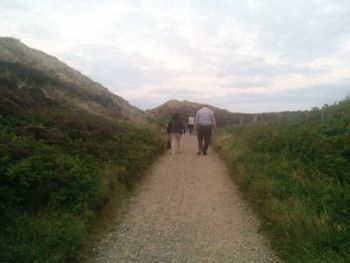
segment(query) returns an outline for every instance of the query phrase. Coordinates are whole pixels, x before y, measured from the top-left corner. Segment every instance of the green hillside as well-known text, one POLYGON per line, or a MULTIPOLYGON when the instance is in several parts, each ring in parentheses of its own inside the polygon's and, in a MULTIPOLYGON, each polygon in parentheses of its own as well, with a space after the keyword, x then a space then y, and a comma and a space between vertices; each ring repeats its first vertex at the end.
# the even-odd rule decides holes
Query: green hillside
POLYGON ((230 168, 234 179, 240 186, 246 197, 256 209, 262 218, 264 223, 262 227, 270 236, 275 247, 287 262, 349 262, 350 254, 350 99, 332 105, 310 111, 285 113, 280 118, 255 125, 243 126, 234 126, 221 130, 215 141, 216 147, 230 168))
POLYGON ((95 219, 97 213, 106 203, 112 191, 129 187, 142 175, 147 167, 163 150, 162 138, 156 129, 144 123, 135 122, 143 116, 142 112, 130 106, 123 100, 55 59, 37 51, 31 50, 13 39, 0 39, 0 256, 1 262, 76 262, 81 256, 81 250, 85 245, 89 233, 88 228, 95 219), (58 75, 53 74, 50 70, 54 70, 58 75))
POLYGON ((93 81, 65 64, 57 59, 42 52, 28 47, 23 44, 18 40, 11 38, 4 38, 0 37, 0 74, 4 75, 13 74, 19 79, 18 85, 23 86, 26 79, 26 74, 30 73, 32 77, 29 81, 39 81, 41 85, 38 88, 42 90, 46 96, 55 100, 59 100, 71 106, 78 107, 93 114, 103 116, 107 118, 120 118, 137 122, 144 122, 144 113, 140 110, 132 106, 122 98, 109 92, 108 90, 98 83, 93 81))

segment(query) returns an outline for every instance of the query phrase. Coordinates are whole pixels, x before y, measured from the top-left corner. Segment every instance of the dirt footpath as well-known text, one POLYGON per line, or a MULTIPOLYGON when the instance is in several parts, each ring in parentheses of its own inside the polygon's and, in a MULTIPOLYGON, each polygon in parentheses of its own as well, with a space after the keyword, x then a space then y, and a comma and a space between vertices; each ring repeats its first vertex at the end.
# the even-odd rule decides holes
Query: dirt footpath
POLYGON ((123 214, 116 218, 116 225, 114 230, 106 235, 96 247, 98 255, 94 262, 139 262, 160 263, 177 262, 181 263, 212 262, 281 262, 270 248, 269 243, 259 232, 259 224, 258 220, 242 200, 236 186, 232 183, 224 164, 210 148, 208 156, 196 156, 196 140, 194 136, 185 135, 182 139, 182 152, 174 155, 168 153, 159 159, 153 166, 133 197, 129 201, 128 207, 123 214))

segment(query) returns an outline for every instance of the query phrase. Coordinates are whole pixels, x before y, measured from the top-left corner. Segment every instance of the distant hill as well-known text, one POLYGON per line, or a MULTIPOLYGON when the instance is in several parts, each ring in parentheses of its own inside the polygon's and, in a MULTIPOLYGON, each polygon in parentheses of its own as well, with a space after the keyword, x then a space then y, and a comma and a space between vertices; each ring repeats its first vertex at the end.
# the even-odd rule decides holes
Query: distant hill
MULTIPOLYGON (((18 40, 11 38, 6 38, 0 37, 0 81, 10 80, 18 86, 17 95, 21 93, 24 89, 34 89, 38 92, 43 93, 46 97, 86 111, 95 115, 99 115, 111 119, 119 119, 130 120, 136 122, 144 120, 144 113, 140 110, 132 106, 122 98, 109 92, 105 87, 76 71, 54 57, 37 50, 30 48, 23 44, 18 40)), ((12 92, 15 90, 7 90, 7 96, 12 92)), ((0 102, 9 98, 0 97, 0 102)), ((25 99, 22 95, 20 98, 25 99)), ((6 88, 2 85, 2 89, 6 88)))
POLYGON ((250 113, 246 113, 232 112, 210 105, 186 101, 170 100, 165 103, 153 109, 146 111, 147 116, 152 119, 156 120, 159 122, 166 122, 171 116, 174 111, 177 111, 185 122, 190 115, 195 116, 196 112, 202 107, 205 106, 212 110, 214 113, 219 127, 225 127, 226 125, 239 124, 266 123, 271 121, 275 121, 279 122, 284 121, 293 121, 300 113, 304 113, 307 119, 308 117, 308 111, 297 111, 293 112, 289 111, 279 112, 255 113, 257 114, 250 113))
POLYGON ((226 110, 218 108, 214 106, 196 103, 195 102, 172 100, 170 100, 160 106, 150 110, 146 111, 147 115, 153 118, 158 119, 162 121, 165 121, 169 119, 173 111, 179 112, 183 120, 187 120, 188 116, 193 115, 194 117, 198 110, 204 106, 206 106, 214 112, 217 122, 217 126, 223 126, 231 124, 248 123, 252 122, 255 115, 253 114, 237 113, 233 113, 226 110))

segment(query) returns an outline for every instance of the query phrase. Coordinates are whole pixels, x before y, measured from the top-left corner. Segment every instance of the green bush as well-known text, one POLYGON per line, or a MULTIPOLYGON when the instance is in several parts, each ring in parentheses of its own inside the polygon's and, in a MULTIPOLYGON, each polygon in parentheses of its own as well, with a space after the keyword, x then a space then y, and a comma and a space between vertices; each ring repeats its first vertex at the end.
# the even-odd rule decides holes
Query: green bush
MULTIPOLYGON (((163 151, 163 143, 159 132, 151 127, 143 127, 120 121, 113 121, 71 108, 49 99, 31 82, 26 89, 19 89, 16 85, 16 80, 1 81, 0 98, 0 241, 0 254, 1 262, 75 262, 80 256, 80 251, 87 236, 88 225, 93 221, 97 211, 106 203, 113 187, 117 184, 129 186, 139 178, 157 155, 163 151)), ((41 81, 39 74, 37 82, 41 81)))
POLYGON ((283 258, 289 262, 347 262, 350 256, 350 109, 350 99, 332 105, 306 112, 286 113, 282 119, 249 126, 233 126, 221 131, 215 142, 217 148, 232 170, 232 174, 240 186, 246 197, 254 206, 263 219, 263 227, 271 236, 272 242, 283 258))

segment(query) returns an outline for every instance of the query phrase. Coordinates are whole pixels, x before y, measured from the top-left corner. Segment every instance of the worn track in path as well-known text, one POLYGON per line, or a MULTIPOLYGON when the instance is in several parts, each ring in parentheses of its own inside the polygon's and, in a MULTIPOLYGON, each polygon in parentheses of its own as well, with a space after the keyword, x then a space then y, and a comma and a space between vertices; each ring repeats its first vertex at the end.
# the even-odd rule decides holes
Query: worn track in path
POLYGON ((174 155, 167 153, 155 162, 140 185, 136 188, 136 193, 129 200, 124 212, 116 216, 114 229, 106 235, 102 239, 96 246, 98 254, 94 262, 131 262, 160 263, 177 262, 181 263, 212 262, 237 262, 241 263, 250 262, 281 262, 271 249, 269 243, 259 232, 259 222, 252 212, 243 201, 237 188, 230 179, 224 163, 219 158, 211 149, 208 156, 196 156, 196 140, 194 136, 185 135, 182 139, 182 152, 174 155))

